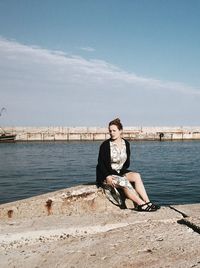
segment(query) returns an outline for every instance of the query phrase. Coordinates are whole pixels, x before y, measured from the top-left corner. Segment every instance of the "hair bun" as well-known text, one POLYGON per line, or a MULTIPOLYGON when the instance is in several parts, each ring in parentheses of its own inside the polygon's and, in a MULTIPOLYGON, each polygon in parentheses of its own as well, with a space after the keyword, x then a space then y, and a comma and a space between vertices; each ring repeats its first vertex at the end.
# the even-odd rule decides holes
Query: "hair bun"
POLYGON ((121 123, 120 119, 118 118, 117 118, 112 121, 115 121, 121 123))
POLYGON ((115 118, 115 119, 110 122, 109 121, 109 126, 114 125, 116 125, 120 131, 121 130, 123 129, 123 126, 119 118, 115 118))

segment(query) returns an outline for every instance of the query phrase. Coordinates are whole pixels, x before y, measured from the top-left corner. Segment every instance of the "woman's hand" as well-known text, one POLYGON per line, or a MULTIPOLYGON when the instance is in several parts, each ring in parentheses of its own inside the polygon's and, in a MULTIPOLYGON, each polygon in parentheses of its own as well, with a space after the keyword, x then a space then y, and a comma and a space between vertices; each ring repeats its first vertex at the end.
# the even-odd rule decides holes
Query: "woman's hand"
POLYGON ((106 183, 111 186, 114 187, 115 187, 115 181, 113 176, 110 175, 106 177, 106 183))

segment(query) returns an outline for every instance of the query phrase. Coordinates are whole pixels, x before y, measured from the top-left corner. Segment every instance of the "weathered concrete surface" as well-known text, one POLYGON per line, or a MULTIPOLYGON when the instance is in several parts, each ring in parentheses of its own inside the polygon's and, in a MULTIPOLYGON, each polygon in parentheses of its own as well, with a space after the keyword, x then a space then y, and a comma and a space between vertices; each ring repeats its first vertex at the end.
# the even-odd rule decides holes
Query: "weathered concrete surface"
POLYGON ((190 204, 186 205, 173 205, 172 207, 178 211, 182 212, 187 218, 187 216, 190 217, 188 216, 193 217, 200 216, 200 203, 199 205, 195 205, 195 206, 192 204, 188 205, 190 204))
MULTIPOLYGON (((131 209, 121 210, 106 200, 102 192, 93 186, 79 186, 32 198, 0 206, 1 211, 0 230, 0 259, 1 267, 79 267, 147 267, 200 267, 200 235, 185 224, 179 224, 178 221, 192 217, 196 219, 200 216, 200 204, 178 206, 174 206, 174 210, 168 207, 162 207, 159 211, 150 213, 138 212, 131 209), (36 214, 37 207, 43 207, 48 199, 54 197, 51 214, 44 208, 44 213, 38 208, 40 212, 36 214), (5 211, 11 207, 27 209, 29 213, 16 212, 9 218, 5 211), (64 204, 64 210, 61 209, 65 193, 68 199, 72 196, 68 205, 64 204), (182 211, 189 216, 184 218, 178 210, 182 211), (60 212, 55 212, 57 208, 60 212)), ((198 220, 193 224, 199 224, 198 220)))
POLYGON ((99 187, 99 189, 94 185, 90 185, 88 186, 79 186, 65 189, 38 196, 37 196, 22 200, 1 205, 0 206, 0 220, 11 218, 11 219, 39 217, 44 216, 65 214, 66 215, 76 214, 78 215, 94 211, 98 209, 98 211, 103 211, 110 208, 109 202, 104 198, 102 198, 103 192, 99 187))
POLYGON ((200 204, 199 206, 189 205, 177 205, 172 207, 174 210, 179 211, 182 213, 183 217, 182 219, 178 221, 180 224, 184 224, 191 228, 196 232, 200 234, 200 204))

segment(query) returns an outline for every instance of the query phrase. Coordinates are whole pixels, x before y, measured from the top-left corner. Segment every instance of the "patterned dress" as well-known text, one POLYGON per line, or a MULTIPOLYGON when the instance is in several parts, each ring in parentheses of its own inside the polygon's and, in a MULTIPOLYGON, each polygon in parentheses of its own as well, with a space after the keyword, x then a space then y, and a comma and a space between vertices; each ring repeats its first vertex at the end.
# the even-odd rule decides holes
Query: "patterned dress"
MULTIPOLYGON (((125 176, 112 175, 114 178, 115 183, 116 187, 114 187, 105 184, 105 193, 107 198, 112 202, 117 205, 121 206, 123 202, 120 194, 117 188, 127 188, 131 191, 135 193, 136 193, 132 185, 125 176)), ((121 149, 119 148, 115 142, 111 141, 110 142, 111 165, 112 169, 117 171, 119 173, 127 159, 126 146, 125 142, 122 138, 122 145, 121 149)))

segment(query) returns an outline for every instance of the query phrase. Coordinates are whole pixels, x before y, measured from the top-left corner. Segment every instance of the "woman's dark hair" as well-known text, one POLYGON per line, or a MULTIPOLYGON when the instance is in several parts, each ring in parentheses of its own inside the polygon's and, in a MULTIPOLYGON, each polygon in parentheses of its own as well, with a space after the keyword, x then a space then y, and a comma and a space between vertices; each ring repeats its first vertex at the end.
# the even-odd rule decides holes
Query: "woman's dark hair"
POLYGON ((117 118, 109 122, 109 127, 112 125, 118 126, 116 127, 120 130, 123 130, 123 126, 119 118, 117 118))

